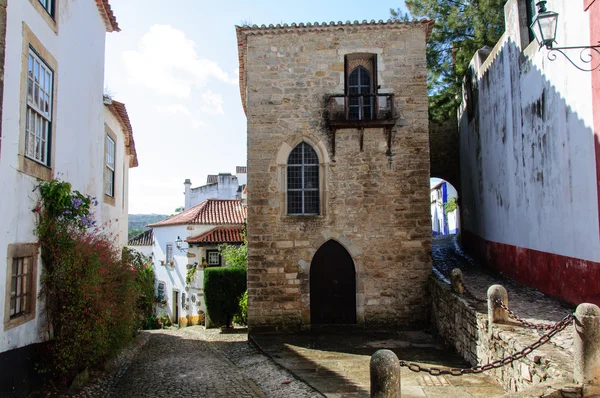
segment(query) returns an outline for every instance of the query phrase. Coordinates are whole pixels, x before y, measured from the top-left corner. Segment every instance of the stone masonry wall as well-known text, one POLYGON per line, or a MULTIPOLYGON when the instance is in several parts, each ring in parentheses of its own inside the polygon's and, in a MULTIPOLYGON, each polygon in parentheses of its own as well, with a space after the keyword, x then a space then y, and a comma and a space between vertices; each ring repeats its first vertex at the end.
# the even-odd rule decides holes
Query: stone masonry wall
MULTIPOLYGON (((494 324, 491 332, 488 326, 487 308, 485 304, 473 303, 453 293, 449 285, 433 276, 430 281, 430 287, 432 294, 432 324, 442 339, 473 365, 483 365, 508 356, 519 351, 538 340, 542 334, 531 329, 511 324, 494 324)), ((572 383, 573 377, 573 364, 572 353, 550 342, 521 359, 497 369, 487 371, 509 392, 519 392, 548 381, 572 383)))
POLYGON ((451 183, 459 192, 461 188, 460 180, 459 147, 458 120, 454 117, 442 123, 430 123, 429 129, 430 141, 430 149, 431 177, 436 177, 441 178, 451 183))
POLYGON ((307 327, 310 323, 309 271, 312 258, 321 245, 330 239, 336 240, 346 248, 354 260, 357 283, 357 320, 358 324, 407 326, 427 323, 429 306, 427 279, 431 272, 431 239, 429 205, 429 165, 425 44, 426 26, 417 24, 407 24, 399 27, 377 26, 367 29, 350 26, 314 30, 302 29, 266 34, 248 34, 245 64, 247 88, 248 144, 248 320, 251 330, 307 327), (352 53, 377 53, 377 64, 379 92, 396 94, 395 106, 400 117, 393 129, 392 156, 387 156, 387 137, 382 128, 365 129, 363 151, 359 147, 360 133, 357 129, 337 130, 334 158, 330 143, 330 134, 326 121, 326 99, 328 95, 344 93, 344 55, 352 53), (287 157, 292 149, 303 140, 311 144, 319 155, 321 186, 321 216, 287 216, 285 212, 285 185, 287 157))

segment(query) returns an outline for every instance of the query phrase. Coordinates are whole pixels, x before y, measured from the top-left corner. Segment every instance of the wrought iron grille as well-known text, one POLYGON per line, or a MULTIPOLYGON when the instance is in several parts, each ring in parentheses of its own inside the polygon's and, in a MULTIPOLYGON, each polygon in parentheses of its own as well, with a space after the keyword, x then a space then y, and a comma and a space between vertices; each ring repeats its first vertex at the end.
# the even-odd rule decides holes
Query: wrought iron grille
POLYGON ((329 97, 329 118, 330 122, 345 122, 352 123, 391 120, 395 119, 394 112, 394 94, 374 94, 352 93, 353 89, 348 95, 333 95, 329 97))

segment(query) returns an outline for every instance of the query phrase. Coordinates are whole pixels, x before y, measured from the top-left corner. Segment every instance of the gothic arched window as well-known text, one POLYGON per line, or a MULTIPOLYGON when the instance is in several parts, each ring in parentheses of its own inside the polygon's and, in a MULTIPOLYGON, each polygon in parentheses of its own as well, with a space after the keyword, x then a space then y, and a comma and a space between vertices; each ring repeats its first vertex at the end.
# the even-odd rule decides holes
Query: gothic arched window
POLYGON ((319 160, 317 154, 313 148, 305 142, 301 142, 289 155, 287 165, 287 214, 292 215, 316 215, 320 214, 319 186, 319 160))
POLYGON ((351 72, 348 78, 349 108, 349 120, 372 120, 372 99, 370 95, 372 94, 372 81, 370 73, 362 66, 359 66, 351 72))

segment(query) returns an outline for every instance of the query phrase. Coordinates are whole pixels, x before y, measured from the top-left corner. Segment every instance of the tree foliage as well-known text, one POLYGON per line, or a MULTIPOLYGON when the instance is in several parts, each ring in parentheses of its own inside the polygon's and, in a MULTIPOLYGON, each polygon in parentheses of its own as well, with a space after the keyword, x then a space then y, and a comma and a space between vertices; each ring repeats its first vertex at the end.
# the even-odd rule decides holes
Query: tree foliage
POLYGON ((227 264, 233 267, 243 268, 246 269, 247 267, 247 247, 246 228, 244 225, 242 232, 243 241, 242 245, 238 245, 222 244, 218 246, 219 251, 225 260, 227 264))
MULTIPOLYGON (((433 30, 428 42, 427 54, 429 97, 429 116, 431 120, 438 122, 448 119, 455 111, 460 101, 461 84, 471 59, 477 50, 485 46, 493 47, 504 32, 504 4, 506 0, 406 0, 406 6, 413 17, 420 18, 426 18, 436 21, 433 30)), ((406 15, 399 10, 390 10, 392 19, 406 20, 406 15)))

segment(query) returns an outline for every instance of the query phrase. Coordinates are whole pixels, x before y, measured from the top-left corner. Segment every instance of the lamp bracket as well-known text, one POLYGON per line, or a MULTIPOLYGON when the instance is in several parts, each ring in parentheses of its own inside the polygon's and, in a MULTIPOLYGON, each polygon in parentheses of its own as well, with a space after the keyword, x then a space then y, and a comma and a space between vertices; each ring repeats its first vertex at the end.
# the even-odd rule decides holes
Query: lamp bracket
POLYGON ((573 66, 582 71, 590 72, 600 68, 600 40, 597 45, 591 46, 554 47, 551 43, 546 46, 548 50, 547 57, 550 61, 555 61, 557 58, 556 52, 561 53, 573 66), (579 61, 573 61, 564 51, 579 50, 579 61))

